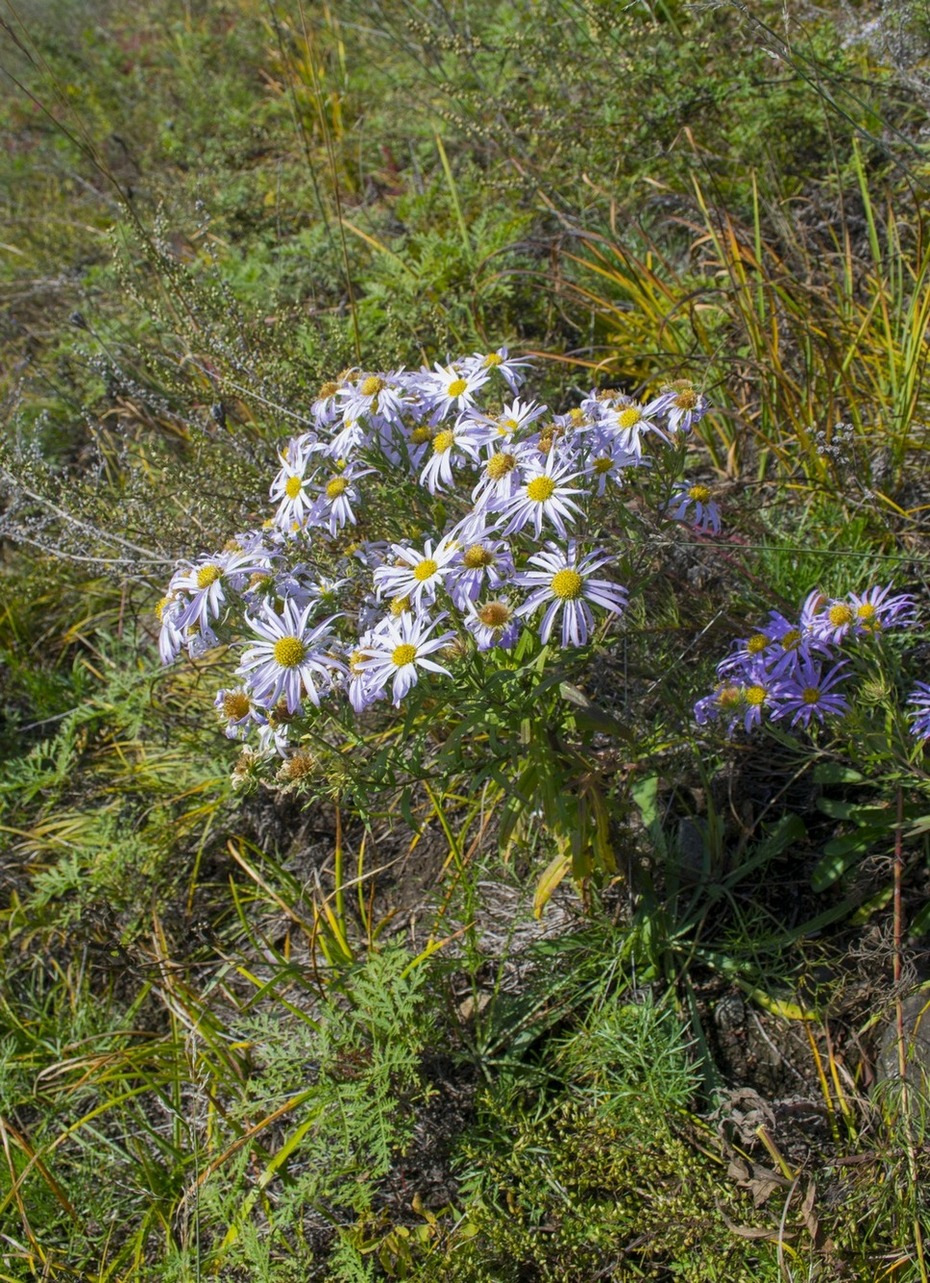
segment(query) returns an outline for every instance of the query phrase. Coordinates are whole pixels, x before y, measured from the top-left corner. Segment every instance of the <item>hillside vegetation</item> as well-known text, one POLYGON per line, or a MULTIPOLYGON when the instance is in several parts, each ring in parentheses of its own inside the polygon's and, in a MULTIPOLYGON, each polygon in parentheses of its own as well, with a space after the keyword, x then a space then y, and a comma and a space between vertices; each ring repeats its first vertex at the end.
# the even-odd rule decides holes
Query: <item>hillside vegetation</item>
POLYGON ((269 1283, 920 1280, 930 1278, 930 1064, 927 1031, 930 863, 927 325, 930 312, 930 12, 923 2, 611 0, 27 0, 0 13, 0 242, 2 577, 0 604, 0 1280, 269 1283))

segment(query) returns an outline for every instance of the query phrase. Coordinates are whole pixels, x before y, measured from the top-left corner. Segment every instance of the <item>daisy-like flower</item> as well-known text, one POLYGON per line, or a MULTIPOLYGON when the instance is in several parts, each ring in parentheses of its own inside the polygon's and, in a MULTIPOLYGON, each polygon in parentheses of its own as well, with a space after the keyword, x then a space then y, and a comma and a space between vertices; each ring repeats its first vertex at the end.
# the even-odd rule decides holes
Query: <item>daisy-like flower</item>
POLYGON ((769 612, 769 621, 759 630, 773 642, 768 661, 771 669, 786 675, 797 668, 798 664, 811 661, 815 655, 829 657, 833 655, 833 649, 829 641, 819 634, 818 619, 825 600, 819 590, 815 590, 808 595, 796 620, 790 620, 779 612, 774 610, 769 612))
POLYGON ((536 537, 540 535, 544 521, 551 523, 563 538, 568 538, 564 519, 572 521, 583 512, 570 496, 583 493, 582 489, 566 484, 581 475, 572 470, 572 463, 561 461, 556 450, 552 448, 546 456, 543 466, 536 465, 525 471, 518 490, 502 508, 502 516, 509 521, 502 533, 506 536, 519 530, 532 521, 536 537))
POLYGON ((447 631, 436 637, 430 634, 448 617, 443 613, 431 622, 427 616, 405 613, 396 618, 388 618, 371 635, 367 644, 358 646, 359 658, 354 662, 357 670, 368 677, 368 693, 374 696, 392 682, 393 706, 398 707, 411 688, 418 682, 420 668, 450 676, 448 670, 427 657, 456 639, 455 632, 447 631))
POLYGON ((343 421, 352 422, 376 415, 391 423, 400 422, 405 406, 405 390, 395 382, 397 372, 391 373, 358 373, 355 382, 345 384, 339 391, 343 421))
POLYGON ((496 415, 477 415, 474 421, 485 429, 486 441, 506 441, 514 439, 528 426, 544 414, 547 408, 538 402, 522 402, 516 397, 509 405, 504 405, 500 413, 496 415))
POLYGON ((768 663, 783 659, 785 652, 766 633, 756 632, 748 637, 736 640, 733 645, 731 654, 717 665, 717 673, 722 676, 729 675, 735 680, 740 680, 742 675, 760 663, 767 668, 768 663))
POLYGON ((488 371, 480 368, 469 368, 465 363, 444 367, 436 363, 435 372, 425 371, 420 385, 433 406, 432 425, 440 422, 451 412, 461 413, 472 408, 475 395, 488 380, 488 371))
POLYGON ((475 638, 479 651, 485 651, 496 647, 509 648, 516 642, 521 630, 520 622, 517 613, 508 601, 500 598, 485 602, 480 606, 471 601, 467 601, 465 627, 475 638))
POLYGON ((465 610, 467 603, 475 601, 485 588, 495 591, 503 584, 512 578, 514 571, 514 562, 509 543, 484 528, 478 527, 461 547, 457 558, 444 585, 458 610, 465 610))
POLYGON ((280 614, 267 607, 259 617, 246 616, 246 624, 261 639, 244 653, 237 671, 255 703, 266 709, 273 709, 283 697, 288 713, 299 712, 305 695, 314 705, 319 706, 321 690, 324 694, 332 685, 334 672, 344 671, 345 665, 328 651, 332 641, 331 625, 336 616, 330 616, 314 627, 309 624, 315 603, 311 602, 301 612, 291 601, 285 601, 280 614))
POLYGON ((604 495, 609 481, 618 486, 623 484, 623 470, 628 467, 637 466, 642 462, 641 458, 626 450, 620 442, 611 438, 602 439, 600 433, 595 437, 588 437, 588 451, 583 470, 585 475, 592 478, 595 483, 595 493, 600 497, 604 495))
POLYGON ((826 716, 842 715, 848 710, 849 704, 845 697, 834 689, 845 677, 845 663, 837 664, 825 674, 820 663, 808 660, 799 662, 796 672, 787 677, 780 688, 778 704, 771 714, 773 720, 784 717, 791 717, 791 726, 799 724, 808 727, 813 719, 823 722, 826 716))
POLYGON ((913 598, 907 592, 893 596, 894 584, 889 584, 882 588, 876 586, 860 594, 850 592, 847 598, 825 602, 816 618, 815 629, 818 635, 837 643, 851 635, 876 634, 890 628, 913 625, 913 598))
POLYGON ((473 358, 479 369, 489 372, 496 372, 503 377, 511 391, 516 394, 525 377, 522 372, 531 362, 510 357, 506 347, 501 347, 495 351, 485 354, 475 353, 473 358))
POLYGON ((288 448, 280 454, 282 466, 271 485, 270 499, 278 505, 273 522, 280 528, 290 530, 303 526, 313 502, 313 496, 309 489, 315 452, 309 442, 302 444, 302 438, 291 442, 288 448))
POLYGON ((325 427, 334 422, 337 416, 337 399, 344 375, 340 375, 339 379, 327 382, 322 385, 311 406, 311 412, 315 420, 320 427, 325 427))
POLYGON ((727 734, 732 734, 740 722, 747 733, 760 725, 764 714, 775 717, 784 684, 767 671, 761 662, 750 663, 741 675, 742 680, 726 679, 716 687, 713 693, 698 701, 695 707, 695 717, 700 725, 717 718, 727 721, 727 734))
POLYGON ((506 441, 499 444, 494 442, 482 463, 481 474, 472 492, 472 501, 476 512, 501 510, 514 496, 521 484, 523 469, 535 466, 535 453, 528 444, 506 441))
POLYGON ((701 483, 690 484, 686 481, 680 481, 675 483, 667 514, 671 519, 688 523, 696 529, 705 533, 719 534, 721 526, 719 509, 711 498, 711 490, 701 483))
POLYGON ((377 634, 374 629, 368 629, 359 640, 358 645, 346 655, 347 672, 345 689, 350 703, 356 714, 360 714, 374 702, 384 697, 384 691, 372 683, 370 672, 366 664, 365 648, 374 644, 377 634))
POLYGON ((908 717, 911 723, 911 734, 919 741, 930 739, 930 685, 918 681, 907 702, 913 710, 908 712, 908 717))
POLYGON ((764 714, 774 717, 778 716, 779 701, 786 689, 785 683, 766 670, 762 663, 757 662, 745 671, 743 681, 740 688, 743 714, 742 721, 747 733, 760 725, 764 714))
POLYGON ((623 450, 641 460, 643 453, 643 435, 649 431, 664 438, 664 434, 655 420, 658 414, 651 403, 644 405, 627 396, 610 396, 605 401, 594 395, 582 402, 582 408, 595 421, 599 430, 610 434, 623 450))
POLYGON ((409 600, 411 605, 418 608, 425 602, 434 601, 437 590, 450 570, 450 564, 457 554, 457 544, 448 540, 441 540, 434 551, 431 540, 427 540, 421 553, 395 543, 392 548, 396 560, 393 566, 382 566, 374 571, 374 580, 379 596, 389 595, 409 600))
POLYGON ((242 689, 221 689, 217 693, 213 704, 225 722, 225 734, 229 739, 245 740, 253 726, 266 720, 254 710, 248 692, 242 689))
POLYGON ((730 680, 719 682, 712 693, 699 699, 694 706, 694 716, 698 725, 705 725, 709 722, 719 719, 725 721, 728 735, 732 732, 746 711, 743 683, 730 680))
POLYGON ((208 560, 176 573, 170 583, 170 593, 183 593, 188 600, 186 605, 175 615, 175 626, 182 631, 191 628, 207 629, 211 621, 218 617, 226 603, 226 588, 238 591, 246 587, 252 574, 268 574, 268 559, 240 550, 220 553, 208 560))
POLYGON ((467 456, 475 463, 478 458, 478 448, 481 430, 473 421, 463 417, 452 427, 439 430, 431 439, 429 457, 420 475, 420 482, 434 495, 438 489, 450 487, 453 483, 453 468, 461 465, 467 456))
POLYGON ((678 380, 666 386, 661 392, 644 410, 646 416, 665 416, 669 434, 688 433, 695 424, 699 422, 708 409, 708 402, 689 380, 678 380))
POLYGON ((594 618, 589 602, 616 615, 622 613, 626 606, 628 594, 626 589, 608 580, 594 578, 593 573, 612 560, 605 552, 592 552, 579 559, 576 541, 570 541, 565 551, 549 542, 545 550, 530 557, 528 562, 539 569, 525 571, 514 576, 514 583, 534 589, 515 613, 521 617, 532 615, 542 606, 547 605, 538 632, 544 645, 549 639, 557 614, 562 611, 561 646, 584 646, 594 627, 594 618))
POLYGON ((166 665, 174 662, 184 645, 184 633, 178 622, 179 616, 184 607, 185 599, 179 599, 170 593, 158 603, 155 613, 160 623, 159 638, 159 654, 162 663, 166 665))
POLYGON ((344 465, 329 478, 315 497, 313 507, 308 518, 308 525, 325 526, 333 537, 348 524, 357 524, 353 505, 358 502, 360 495, 354 483, 362 477, 375 472, 375 468, 363 468, 356 464, 345 465, 344 461, 338 460, 344 465))

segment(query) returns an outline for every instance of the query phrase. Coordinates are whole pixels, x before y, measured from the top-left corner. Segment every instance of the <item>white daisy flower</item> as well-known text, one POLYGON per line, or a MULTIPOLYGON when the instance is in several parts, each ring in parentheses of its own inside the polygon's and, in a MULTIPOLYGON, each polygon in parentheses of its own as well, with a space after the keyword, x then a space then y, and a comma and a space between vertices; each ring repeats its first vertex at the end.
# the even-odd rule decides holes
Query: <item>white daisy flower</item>
POLYGON ((306 441, 302 446, 301 439, 291 442, 287 449, 279 454, 283 465, 271 484, 270 499, 278 505, 273 522, 280 528, 287 530, 297 529, 304 525, 313 501, 309 487, 316 468, 311 466, 318 448, 314 442, 306 441))
POLYGON ((187 603, 175 616, 174 622, 179 631, 194 628, 206 630, 210 622, 218 617, 226 603, 226 588, 231 587, 235 592, 245 588, 252 574, 267 574, 269 567, 267 559, 250 552, 237 550, 220 553, 210 559, 178 572, 173 576, 169 586, 169 593, 183 593, 188 598, 187 603))
POLYGON ((184 645, 185 640, 184 633, 178 622, 178 618, 184 607, 186 599, 181 599, 170 593, 161 600, 156 608, 155 613, 160 623, 159 638, 159 654, 162 663, 166 665, 174 662, 184 645))
POLYGON ((531 556, 528 563, 539 568, 515 575, 514 582, 534 590, 515 613, 521 617, 530 616, 547 603, 540 627, 540 639, 545 644, 549 639, 557 613, 562 610, 562 646, 584 646, 595 626, 590 602, 617 615, 625 609, 628 594, 626 589, 607 580, 592 578, 593 573, 612 559, 605 553, 592 552, 578 560, 576 541, 570 541, 566 551, 549 542, 545 550, 531 556))
POLYGON ((453 468, 461 465, 467 458, 476 462, 478 458, 478 435, 481 431, 472 420, 461 418, 453 427, 438 431, 431 437, 429 458, 420 474, 420 482, 434 495, 438 489, 450 487, 453 482, 453 468))
POLYGON ((453 411, 459 413, 472 408, 475 393, 481 389, 488 380, 488 371, 480 369, 469 369, 464 363, 445 367, 435 363, 435 373, 425 370, 421 385, 433 406, 432 424, 437 424, 453 411))
POLYGON ((284 697, 289 714, 299 712, 305 695, 317 707, 320 701, 319 682, 324 692, 332 686, 333 671, 344 671, 346 667, 327 650, 332 638, 331 625, 336 616, 330 616, 314 627, 310 627, 310 615, 316 603, 311 602, 301 612, 291 601, 285 601, 280 615, 267 606, 259 618, 246 616, 246 623, 261 640, 245 652, 237 671, 256 703, 267 709, 273 708, 284 697))
POLYGON ((510 358, 507 347, 502 347, 488 354, 475 353, 471 359, 477 364, 478 368, 490 372, 496 371, 503 377, 511 391, 516 394, 525 377, 522 372, 524 368, 528 367, 531 363, 526 359, 510 358))
POLYGON ((584 493, 581 489, 566 484, 581 475, 573 469, 572 462, 563 461, 553 447, 547 454, 543 465, 536 464, 531 470, 525 472, 518 490, 502 508, 503 517, 510 520, 502 532, 506 536, 520 530, 531 521, 536 535, 539 536, 544 522, 550 522, 563 538, 567 538, 565 519, 572 521, 583 512, 570 496, 584 493))
POLYGON ((368 694, 383 690, 388 682, 392 682, 393 704, 397 707, 419 678, 419 667, 449 676, 448 670, 426 657, 455 640, 455 632, 448 631, 436 637, 429 636, 447 616, 443 613, 431 622, 427 616, 405 613, 396 618, 388 618, 373 634, 367 644, 358 648, 361 658, 356 661, 356 668, 369 677, 368 694))
POLYGON ((398 544, 391 545, 397 562, 391 566, 382 566, 374 571, 374 580, 379 596, 387 595, 407 599, 417 609, 425 602, 434 600, 437 590, 450 570, 450 565, 457 552, 457 544, 443 539, 433 550, 432 541, 427 540, 422 552, 406 548, 398 544))
POLYGON ((341 408, 344 422, 377 416, 392 423, 400 421, 407 402, 406 390, 395 382, 399 372, 377 374, 361 373, 355 381, 340 388, 338 395, 342 403, 341 408))

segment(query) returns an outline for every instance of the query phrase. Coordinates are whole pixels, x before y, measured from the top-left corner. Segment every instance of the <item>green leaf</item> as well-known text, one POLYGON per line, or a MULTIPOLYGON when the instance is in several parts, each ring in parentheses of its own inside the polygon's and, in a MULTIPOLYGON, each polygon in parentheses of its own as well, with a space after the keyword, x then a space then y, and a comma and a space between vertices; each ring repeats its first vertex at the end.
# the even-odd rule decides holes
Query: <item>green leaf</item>
POLYGON ((821 762, 815 766, 812 775, 814 781, 818 783, 837 784, 845 783, 852 784, 866 782, 866 777, 859 772, 838 762, 821 762))
POLYGON ((841 878, 857 861, 870 844, 859 835, 848 838, 839 839, 827 845, 835 849, 829 851, 825 847, 825 853, 818 862, 811 874, 811 885, 813 890, 818 893, 822 892, 841 878))

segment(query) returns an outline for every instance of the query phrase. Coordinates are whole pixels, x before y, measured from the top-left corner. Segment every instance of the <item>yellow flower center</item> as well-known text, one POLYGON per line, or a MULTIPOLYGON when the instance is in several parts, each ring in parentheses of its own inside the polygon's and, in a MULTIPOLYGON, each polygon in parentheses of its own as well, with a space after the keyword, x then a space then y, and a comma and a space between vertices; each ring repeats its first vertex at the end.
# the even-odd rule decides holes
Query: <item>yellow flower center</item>
POLYGON ((864 602, 858 606, 856 613, 859 619, 868 624, 874 621, 877 613, 876 608, 872 603, 864 602))
POLYGON ((228 720, 239 720, 247 715, 250 709, 250 699, 243 691, 232 691, 225 694, 223 700, 223 712, 228 720))
POLYGON ((163 617, 164 610, 170 603, 172 599, 167 596, 161 599, 155 608, 155 614, 158 620, 161 621, 163 617))
POLYGON ((410 440, 412 444, 422 444, 427 442, 431 439, 432 435, 431 429, 427 426, 422 426, 412 429, 410 435, 410 440))
POLYGON ((710 491, 708 487, 700 484, 695 484, 688 489, 688 497, 697 503, 706 504, 710 498, 710 491))
POLYGON ((484 357, 483 364, 485 368, 493 368, 501 365, 504 359, 497 353, 490 353, 484 357))
POLYGON ((678 393, 674 399, 674 403, 676 408, 687 411, 695 408, 697 404, 697 395, 693 388, 687 388, 678 393))
POLYGON ((765 701, 767 692, 762 686, 754 685, 745 689, 743 695, 746 703, 754 707, 761 706, 765 701))
POLYGON ((769 640, 764 634, 758 633, 750 637, 747 642, 747 653, 751 655, 758 654, 765 650, 769 644, 769 640))
POLYGON ((453 432, 447 430, 438 433, 433 439, 433 450, 438 454, 444 453, 450 449, 454 442, 454 436, 453 432))
POLYGON ((581 596, 583 587, 583 578, 576 570, 569 568, 564 568, 555 574, 551 582, 551 590, 554 596, 560 600, 573 600, 581 596))
POLYGON ((349 670, 352 674, 357 675, 364 671, 363 666, 364 657, 361 651, 355 650, 350 655, 348 659, 348 666, 349 670))
POLYGON ((784 651, 788 651, 796 648, 801 639, 800 631, 796 629, 792 629, 785 633, 781 640, 781 645, 784 651))
POLYGON ((569 416, 574 427, 579 427, 585 423, 586 417, 584 411, 579 407, 571 409, 569 416))
POLYGON ((552 496, 556 489, 556 482, 549 475, 541 475, 530 481, 526 487, 527 497, 536 502, 542 503, 546 501, 552 496))
POLYGON ((511 417, 502 419, 498 422, 497 429, 498 436, 506 436, 515 432, 519 426, 518 421, 511 417))
POLYGON ((502 627, 510 620, 512 612, 505 602, 498 601, 492 601, 481 608, 477 613, 479 620, 488 627, 498 629, 502 627))
POLYGON ((304 659, 306 652, 306 647, 303 641, 295 636, 284 636, 275 643, 273 653, 275 661, 283 668, 292 668, 298 666, 304 659))
POLYGON ((493 480, 501 479, 512 471, 516 464, 515 456, 505 452, 494 454, 487 462, 486 471, 489 477, 493 480))
POLYGON ((348 487, 348 481, 343 477, 335 477, 327 483, 325 490, 326 496, 332 500, 344 494, 348 487))
POLYGON ((618 414, 618 423, 621 429, 626 430, 632 429, 642 419, 642 412, 637 406, 628 406, 618 414))
POLYGON ((390 607, 390 612, 393 617, 399 617, 410 609, 410 598, 407 596, 397 596, 391 600, 390 607))
POLYGON ((208 588, 222 576, 222 569, 214 564, 210 564, 199 569, 196 578, 198 589, 203 590, 208 588))
POLYGON ((463 553, 463 565, 468 569, 482 568, 494 564, 494 554, 481 544, 473 544, 463 553))
POLYGON ((595 472, 602 475, 610 471, 614 465, 614 461, 609 456, 603 456, 593 460, 593 467, 595 472))
POLYGON ((413 573, 414 578, 419 582, 425 582, 435 575, 438 569, 438 563, 434 560, 429 558, 425 558, 414 568, 413 573))
POLYGON ((376 376, 369 376, 363 380, 360 390, 362 395, 366 397, 374 397, 384 388, 384 381, 376 376))
POLYGON ((403 643, 394 648, 392 655, 392 663, 399 668, 413 662, 416 656, 416 647, 409 643, 403 643))
POLYGON ((814 705, 818 703, 821 693, 819 688, 813 687, 808 687, 804 689, 802 696, 803 702, 808 705, 814 705))
POLYGON ((451 398, 456 398, 462 395, 467 389, 467 381, 462 378, 457 378, 450 382, 447 391, 447 395, 451 398))
POLYGON ((335 395, 338 390, 338 383, 330 381, 323 384, 320 389, 318 399, 325 400, 330 398, 335 395))
POLYGON ((828 617, 831 625, 835 627, 842 627, 847 625, 853 621, 854 617, 852 609, 846 603, 840 603, 831 607, 828 613, 828 617))

